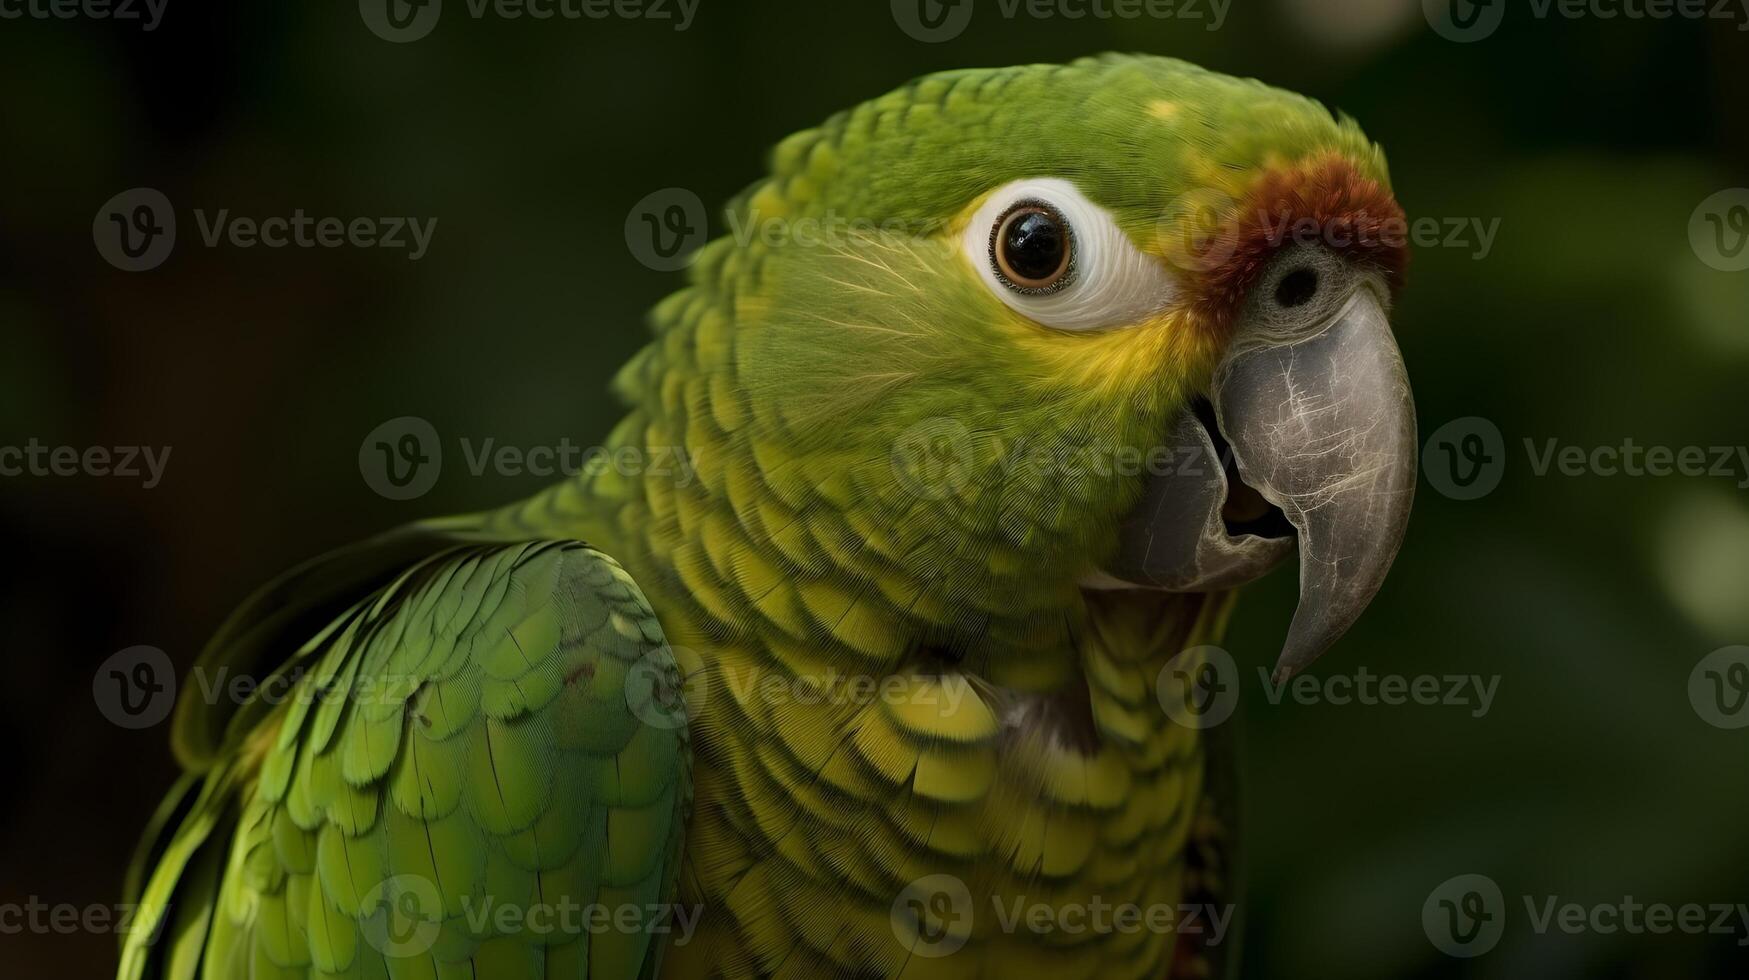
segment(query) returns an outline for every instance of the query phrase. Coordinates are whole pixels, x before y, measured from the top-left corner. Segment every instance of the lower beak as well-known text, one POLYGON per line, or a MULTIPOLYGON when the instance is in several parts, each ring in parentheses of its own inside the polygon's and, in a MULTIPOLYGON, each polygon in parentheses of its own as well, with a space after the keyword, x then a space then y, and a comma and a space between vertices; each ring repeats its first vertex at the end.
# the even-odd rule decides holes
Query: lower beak
POLYGON ((1258 578, 1282 562, 1298 540, 1301 597, 1274 675, 1283 680, 1309 665, 1349 629, 1377 593, 1396 555, 1408 523, 1417 474, 1415 414, 1407 374, 1380 299, 1370 286, 1361 286, 1334 315, 1312 330, 1285 335, 1241 329, 1211 382, 1212 412, 1187 410, 1176 421, 1173 444, 1227 465, 1182 465, 1154 478, 1124 527, 1123 542, 1109 573, 1123 583, 1179 591, 1223 590, 1258 578))

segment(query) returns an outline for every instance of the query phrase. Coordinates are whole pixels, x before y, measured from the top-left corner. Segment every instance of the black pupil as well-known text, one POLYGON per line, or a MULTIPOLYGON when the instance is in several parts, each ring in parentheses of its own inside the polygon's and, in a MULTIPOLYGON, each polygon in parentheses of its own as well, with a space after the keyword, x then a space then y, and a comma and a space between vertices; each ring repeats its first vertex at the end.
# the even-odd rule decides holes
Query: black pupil
POLYGON ((1054 216, 1044 212, 1035 211, 1018 216, 1009 223, 1003 242, 1004 252, 1008 267, 1020 278, 1031 281, 1043 281, 1053 278, 1062 266, 1068 244, 1064 229, 1054 216))
POLYGON ((1280 306, 1287 308, 1298 307, 1310 301, 1316 293, 1319 285, 1318 273, 1312 268, 1303 267, 1290 273, 1281 280, 1275 292, 1276 299, 1280 306))

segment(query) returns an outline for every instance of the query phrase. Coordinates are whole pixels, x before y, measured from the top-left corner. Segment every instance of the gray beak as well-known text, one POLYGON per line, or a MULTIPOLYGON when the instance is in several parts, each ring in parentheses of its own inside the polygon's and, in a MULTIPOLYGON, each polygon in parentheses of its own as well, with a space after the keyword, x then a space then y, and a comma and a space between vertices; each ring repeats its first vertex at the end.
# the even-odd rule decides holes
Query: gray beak
POLYGON ((1212 412, 1185 411, 1176 422, 1171 446, 1199 449, 1206 461, 1230 446, 1223 464, 1178 466, 1152 478, 1141 503, 1125 522, 1119 554, 1108 572, 1121 583, 1179 591, 1209 591, 1233 587, 1263 576, 1299 545, 1300 600, 1274 674, 1280 681, 1313 662, 1351 627, 1378 591, 1396 555, 1406 529, 1418 472, 1416 423, 1409 381, 1377 290, 1363 281, 1343 295, 1331 296, 1327 308, 1256 308, 1242 322, 1211 383, 1212 412))

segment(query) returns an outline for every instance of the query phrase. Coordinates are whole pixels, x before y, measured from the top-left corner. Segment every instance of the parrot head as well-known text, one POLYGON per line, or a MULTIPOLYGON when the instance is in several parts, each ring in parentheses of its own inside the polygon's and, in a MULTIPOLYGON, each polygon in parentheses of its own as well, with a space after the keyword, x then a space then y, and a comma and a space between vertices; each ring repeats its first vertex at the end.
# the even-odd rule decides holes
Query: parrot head
POLYGON ((986 629, 991 618, 1053 619, 1092 590, 1218 591, 1250 582, 1299 553, 1300 601, 1277 672, 1300 670, 1349 628, 1380 587, 1406 527, 1416 474, 1415 424, 1408 380, 1386 317, 1406 259, 1382 153, 1352 122, 1294 94, 1161 58, 1111 56, 1062 65, 932 74, 780 144, 771 174, 730 206, 731 235, 706 247, 693 265, 694 284, 731 291, 733 331, 700 330, 695 341, 730 365, 754 421, 744 445, 773 486, 794 475, 841 512, 850 539, 839 562, 862 566, 895 612, 935 618, 934 629, 986 629))

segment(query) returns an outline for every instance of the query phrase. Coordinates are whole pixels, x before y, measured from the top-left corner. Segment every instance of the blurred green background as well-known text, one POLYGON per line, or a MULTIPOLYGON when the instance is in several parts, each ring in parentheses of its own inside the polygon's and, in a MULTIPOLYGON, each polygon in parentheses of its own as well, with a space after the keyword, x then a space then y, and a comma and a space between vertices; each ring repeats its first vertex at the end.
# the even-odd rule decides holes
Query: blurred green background
MULTIPOLYGON (((1712 269, 1690 244, 1689 226, 1703 200, 1749 180, 1749 13, 1732 20, 1536 19, 1515 3, 1493 37, 1458 45, 1431 30, 1419 0, 1236 0, 1218 31, 1205 19, 1007 18, 985 0, 957 38, 924 44, 902 32, 888 3, 701 0, 695 22, 472 19, 458 0, 424 40, 392 45, 370 32, 352 4, 170 3, 155 31, 110 21, 0 20, 0 443, 172 446, 163 484, 84 477, 0 478, 0 616, 9 642, 0 692, 0 903, 112 904, 133 839, 173 773, 164 727, 132 732, 107 723, 92 701, 93 670, 115 650, 149 643, 185 666, 223 615, 254 585, 302 557, 419 516, 485 507, 538 489, 540 478, 477 477, 450 465, 428 496, 394 503, 360 479, 359 442, 382 420, 417 414, 449 433, 525 446, 597 441, 617 415, 605 382, 645 337, 641 312, 679 282, 636 261, 623 232, 632 205, 662 187, 691 189, 712 211, 762 171, 765 149, 787 134, 932 69, 1069 59, 1110 49, 1168 54, 1302 91, 1356 116, 1385 148, 1409 215, 1499 221, 1493 248, 1420 248, 1396 317, 1426 436, 1456 418, 1488 419, 1505 441, 1499 488, 1478 500, 1452 500, 1424 479, 1407 544, 1384 593, 1318 672, 1498 676, 1493 708, 1268 704, 1251 681, 1241 711, 1250 883, 1245 975, 1259 978, 1740 976, 1749 935, 1537 934, 1522 901, 1749 903, 1749 733, 1711 726, 1689 701, 1689 676, 1702 657, 1749 634, 1749 477, 1538 476, 1524 444, 1734 446, 1749 442, 1749 273, 1712 269), (429 216, 440 222, 426 258, 380 249, 201 248, 193 208, 247 215, 429 216), (150 273, 114 270, 93 248, 92 218, 111 195, 141 185, 164 191, 183 222, 176 254, 150 273), (1439 883, 1466 872, 1491 876, 1507 898, 1505 938, 1477 959, 1445 957, 1423 933, 1422 905, 1439 883)), ((113 936, 0 933, 8 975, 100 976, 113 967, 113 936)), ((1247 671, 1273 657, 1295 600, 1291 570, 1252 590, 1229 645, 1247 671)))

